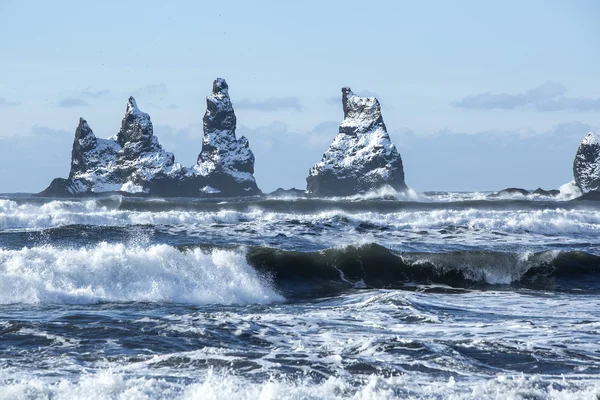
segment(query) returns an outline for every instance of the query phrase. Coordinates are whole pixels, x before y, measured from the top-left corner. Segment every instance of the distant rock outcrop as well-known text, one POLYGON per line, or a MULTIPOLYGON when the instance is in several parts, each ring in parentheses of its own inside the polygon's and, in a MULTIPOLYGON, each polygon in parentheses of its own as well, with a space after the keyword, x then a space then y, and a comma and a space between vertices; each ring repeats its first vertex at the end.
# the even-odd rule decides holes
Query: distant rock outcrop
POLYGON ((600 191, 600 139, 593 133, 589 133, 582 141, 577 151, 573 165, 573 173, 576 184, 584 194, 591 191, 600 191))
POLYGON ((520 188, 507 188, 495 193, 489 195, 488 198, 496 198, 510 196, 518 195, 523 196, 528 196, 533 195, 537 196, 554 197, 560 194, 560 191, 555 189, 550 190, 546 190, 539 188, 532 192, 528 190, 520 188))
POLYGON ((367 192, 388 185, 399 191, 403 191, 407 189, 404 179, 404 173, 402 159, 395 146, 390 139, 383 120, 379 101, 373 97, 360 97, 354 94, 349 87, 343 87, 342 92, 342 100, 344 115, 344 119, 340 126, 338 135, 334 139, 328 150, 323 155, 322 160, 311 168, 307 179, 307 191, 311 194, 318 196, 344 196, 367 192))
POLYGON ((57 178, 39 195, 55 197, 73 196, 97 193, 118 192, 174 197, 179 196, 191 197, 214 196, 242 196, 260 194, 254 178, 254 156, 245 137, 235 138, 236 119, 228 93, 227 83, 221 78, 214 82, 212 95, 207 98, 207 109, 204 119, 204 133, 203 146, 196 165, 189 169, 176 162, 173 153, 165 152, 154 133, 150 116, 139 109, 134 98, 129 98, 120 130, 116 136, 108 139, 100 139, 96 137, 86 121, 82 117, 76 130, 73 146, 70 173, 67 179, 57 178))
POLYGON ((303 190, 294 188, 287 189, 281 188, 279 188, 274 191, 267 194, 268 196, 273 197, 307 197, 307 193, 303 190))
POLYGON ((224 79, 218 78, 213 83, 212 94, 207 97, 207 109, 203 119, 204 132, 202 150, 199 155, 197 163, 193 168, 194 173, 204 181, 204 186, 199 189, 207 193, 218 193, 229 196, 238 196, 260 194, 253 174, 255 158, 249 146, 248 140, 244 137, 236 138, 236 116, 229 96, 227 83, 224 79))

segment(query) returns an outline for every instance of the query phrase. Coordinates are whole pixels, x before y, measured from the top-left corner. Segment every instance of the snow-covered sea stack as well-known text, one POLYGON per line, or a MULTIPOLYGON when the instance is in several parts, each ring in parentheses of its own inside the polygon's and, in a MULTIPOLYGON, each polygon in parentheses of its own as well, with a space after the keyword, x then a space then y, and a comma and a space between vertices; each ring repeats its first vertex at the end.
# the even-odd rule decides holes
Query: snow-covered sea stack
POLYGON ((404 171, 401 157, 388 135, 381 113, 381 107, 379 101, 374 97, 360 97, 353 93, 349 87, 343 87, 342 92, 342 100, 344 115, 344 119, 340 126, 338 135, 334 139, 328 150, 323 155, 322 160, 311 168, 307 179, 307 191, 313 195, 322 196, 343 196, 366 192, 388 185, 398 191, 403 191, 407 189, 404 179, 404 171))
POLYGON ((577 151, 573 165, 573 170, 575 182, 584 194, 593 191, 600 191, 600 139, 595 133, 589 133, 582 141, 577 151))
POLYGON ((92 193, 117 192, 140 193, 150 193, 158 195, 168 195, 179 186, 175 179, 181 179, 185 174, 185 168, 175 163, 173 154, 164 151, 153 133, 153 128, 149 115, 139 110, 134 98, 130 97, 127 104, 126 113, 123 119, 121 129, 117 135, 108 139, 97 139, 87 122, 81 117, 75 135, 72 152, 71 167, 68 179, 57 178, 39 195, 48 196, 68 196, 92 193))
POLYGON ((96 137, 85 119, 80 118, 73 144, 71 162, 71 167, 68 179, 57 178, 40 194, 48 196, 68 196, 88 192, 115 191, 120 189, 123 183, 121 177, 116 174, 118 154, 121 150, 121 146, 113 139, 100 139, 96 137))
POLYGON ((149 115, 138 108, 134 98, 130 97, 127 104, 126 113, 122 121, 121 128, 116 137, 116 141, 123 149, 119 152, 117 174, 123 177, 124 185, 120 190, 125 192, 136 193, 142 192, 165 196, 172 195, 178 195, 178 184, 174 180, 181 180, 185 174, 185 169, 181 164, 175 163, 174 154, 164 151, 157 138, 153 133, 153 126, 149 115))
POLYGON ((249 146, 248 140, 244 137, 236 138, 236 118, 228 91, 228 86, 225 80, 217 77, 213 84, 212 94, 207 97, 207 109, 203 119, 204 136, 202 150, 199 155, 197 163, 193 168, 194 172, 202 183, 200 190, 206 193, 215 193, 228 196, 238 196, 260 194, 253 174, 255 158, 249 146))
POLYGON ((118 192, 132 193, 166 197, 241 196, 260 194, 254 176, 254 156, 245 137, 235 138, 236 120, 225 80, 218 78, 213 85, 213 92, 207 99, 207 109, 204 118, 204 131, 203 146, 196 165, 191 168, 186 168, 175 161, 174 154, 164 151, 153 131, 153 126, 149 115, 139 109, 134 98, 129 98, 120 131, 110 139, 100 139, 96 137, 86 121, 82 117, 76 130, 72 153, 71 170, 67 179, 57 178, 39 195, 55 197, 75 196, 95 193, 118 192))
POLYGON ((124 182, 115 173, 118 155, 122 148, 115 140, 107 139, 100 139, 96 137, 85 119, 80 118, 79 124, 76 130, 72 153, 71 168, 68 179, 70 183, 72 193, 91 191, 118 190, 124 182))

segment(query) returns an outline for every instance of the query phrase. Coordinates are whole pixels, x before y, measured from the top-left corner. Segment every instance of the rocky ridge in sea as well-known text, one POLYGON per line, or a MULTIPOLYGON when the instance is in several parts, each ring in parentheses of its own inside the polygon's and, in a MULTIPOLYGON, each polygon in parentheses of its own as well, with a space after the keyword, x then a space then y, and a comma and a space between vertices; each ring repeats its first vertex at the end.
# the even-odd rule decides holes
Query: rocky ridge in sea
POLYGON ((401 157, 395 146, 391 141, 382 118, 380 102, 374 97, 361 97, 353 93, 349 87, 343 87, 342 92, 342 102, 344 114, 344 119, 339 128, 339 132, 328 149, 323 155, 322 160, 310 168, 307 183, 307 192, 316 196, 343 196, 352 195, 378 189, 384 186, 389 186, 398 191, 403 191, 407 189, 404 178, 404 171, 401 157))
POLYGON ((201 188, 204 192, 209 193, 217 191, 222 194, 233 195, 256 194, 260 193, 253 175, 255 159, 247 139, 243 136, 238 139, 235 134, 236 126, 236 118, 229 95, 228 85, 224 79, 219 78, 213 82, 212 94, 207 97, 207 109, 203 119, 204 134, 202 148, 197 163, 193 168, 194 173, 204 181, 205 185, 201 188))
POLYGON ((219 78, 214 81, 212 94, 207 98, 207 109, 204 118, 204 134, 202 150, 198 158, 198 163, 189 169, 176 162, 173 154, 165 151, 154 134, 150 116, 139 109, 134 98, 129 98, 120 130, 117 135, 108 139, 100 139, 95 136, 87 121, 81 118, 75 134, 72 153, 71 168, 68 179, 57 178, 39 195, 51 197, 64 197, 113 192, 172 197, 231 196, 247 196, 261 193, 254 178, 254 156, 245 137, 237 139, 235 135, 236 119, 229 95, 226 80, 219 78))
POLYGON ((593 191, 600 191, 600 138, 595 134, 590 132, 582 141, 577 151, 573 164, 573 171, 575 182, 584 194, 593 191))

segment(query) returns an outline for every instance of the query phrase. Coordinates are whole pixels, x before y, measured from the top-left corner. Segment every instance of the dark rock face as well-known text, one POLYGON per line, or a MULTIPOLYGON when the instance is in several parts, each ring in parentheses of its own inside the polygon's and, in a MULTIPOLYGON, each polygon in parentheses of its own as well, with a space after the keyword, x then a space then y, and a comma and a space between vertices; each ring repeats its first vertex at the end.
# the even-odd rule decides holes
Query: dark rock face
POLYGON ((584 194, 591 191, 596 191, 600 190, 600 139, 593 133, 589 133, 582 141, 577 151, 573 165, 573 172, 576 185, 579 187, 584 194))
POLYGON ((134 98, 130 96, 125 113, 116 141, 122 148, 118 155, 117 166, 115 174, 125 181, 123 190, 129 192, 144 192, 149 193, 152 186, 157 191, 157 181, 164 183, 160 186, 167 185, 167 181, 174 179, 181 179, 185 173, 185 167, 175 163, 175 159, 172 153, 165 152, 153 133, 153 126, 149 115, 138 108, 134 98))
POLYGON ((236 138, 236 116, 229 96, 227 83, 224 79, 218 78, 213 83, 212 94, 207 97, 207 109, 203 119, 204 136, 202 150, 193 169, 202 185, 199 189, 206 193, 212 193, 229 196, 239 196, 261 194, 253 175, 255 158, 250 148, 248 140, 244 137, 236 138))
POLYGON ((528 190, 520 188, 508 188, 500 191, 496 193, 491 194, 487 197, 492 198, 496 198, 506 196, 518 195, 527 196, 532 195, 553 197, 558 195, 561 191, 555 189, 551 190, 546 190, 539 188, 532 192, 528 190))
POLYGON ((91 164, 95 161, 89 159, 88 154, 96 148, 97 140, 93 132, 85 119, 80 118, 78 127, 76 129, 72 152, 71 168, 69 178, 71 178, 86 171, 93 166, 91 164))
POLYGON ((571 201, 600 201, 600 191, 597 191, 593 190, 586 193, 581 196, 574 199, 571 201))
POLYGON ((344 113, 344 119, 340 126, 338 135, 334 139, 328 150, 323 155, 322 160, 310 169, 307 179, 307 190, 310 194, 318 196, 344 196, 367 192, 388 185, 399 191, 403 191, 407 189, 404 179, 404 171, 401 157, 394 144, 392 144, 383 121, 380 104, 376 98, 372 97, 363 98, 354 94, 350 88, 344 87, 342 91, 342 102, 344 113))
POLYGON ((214 82, 212 95, 207 98, 207 109, 204 119, 204 134, 203 147, 196 165, 189 169, 175 162, 174 155, 163 150, 154 133, 150 116, 139 109, 134 98, 129 98, 120 131, 115 137, 108 139, 97 138, 85 120, 81 119, 76 130, 72 153, 71 168, 68 179, 57 178, 39 195, 44 196, 60 197, 112 192, 120 192, 170 197, 181 196, 191 197, 214 196, 242 196, 260 194, 254 178, 254 156, 245 137, 235 138, 236 119, 229 96, 227 83, 221 78, 214 82))
MULTIPOLYGON (((134 98, 130 96, 121 129, 116 138, 104 139, 97 138, 86 121, 81 117, 75 133, 69 177, 65 180, 57 179, 39 195, 52 196, 68 196, 107 192, 150 193, 151 188, 157 189, 157 182, 162 182, 162 186, 167 186, 167 178, 181 177, 185 168, 175 163, 173 155, 164 151, 153 134, 153 128, 149 116, 138 109, 134 98)), ((163 193, 165 188, 160 188, 163 193)))
POLYGON ((48 187, 38 194, 38 196, 45 197, 69 197, 71 194, 72 196, 71 189, 69 186, 70 182, 68 179, 62 178, 54 178, 48 187))
POLYGON ((118 154, 122 149, 114 140, 108 139, 97 139, 86 120, 80 118, 79 124, 76 130, 75 135, 72 152, 71 169, 69 175, 67 188, 71 194, 75 194, 87 191, 96 191, 111 190, 121 186, 124 182, 115 172, 117 165, 118 154))

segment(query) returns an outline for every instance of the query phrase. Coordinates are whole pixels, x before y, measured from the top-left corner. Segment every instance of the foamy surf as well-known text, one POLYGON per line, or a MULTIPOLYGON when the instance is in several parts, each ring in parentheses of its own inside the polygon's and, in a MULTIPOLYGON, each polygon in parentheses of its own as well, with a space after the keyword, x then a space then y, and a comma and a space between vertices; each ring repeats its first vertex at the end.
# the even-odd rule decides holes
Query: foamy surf
POLYGON ((583 279, 579 285, 567 280, 600 275, 599 256, 583 252, 561 252, 557 251, 512 253, 508 252, 463 251, 444 253, 399 252, 371 243, 332 248, 315 252, 284 251, 267 247, 222 247, 189 245, 177 247, 143 243, 149 238, 142 238, 138 243, 124 244, 103 242, 93 246, 74 248, 42 246, 17 250, 0 250, 0 304, 90 304, 108 302, 134 302, 208 304, 268 304, 285 301, 285 297, 317 297, 351 289, 380 288, 400 288, 413 283, 435 283, 467 288, 473 285, 509 285, 516 284, 555 290, 565 290, 575 287, 581 290, 599 289, 583 279))
POLYGON ((70 304, 108 302, 159 302, 205 304, 210 303, 229 304, 266 303, 282 301, 283 297, 274 290, 267 278, 258 274, 246 261, 243 251, 217 250, 206 252, 196 249, 182 252, 168 245, 154 245, 146 247, 101 243, 93 247, 72 249, 46 246, 16 250, 0 250, 0 304, 23 303, 45 303, 70 304))
POLYGON ((196 399, 227 400, 290 400, 313 399, 335 400, 342 399, 371 400, 403 399, 412 400, 438 400, 442 399, 465 400, 547 399, 552 400, 596 400, 600 394, 600 384, 590 377, 586 380, 572 381, 546 378, 542 376, 499 375, 488 379, 477 378, 458 382, 453 378, 433 380, 426 380, 414 374, 390 377, 371 376, 352 381, 346 377, 331 377, 320 383, 311 382, 310 378, 299 380, 274 376, 262 382, 255 382, 233 374, 209 371, 204 373, 193 383, 187 384, 180 381, 148 377, 132 377, 112 371, 104 371, 94 374, 85 375, 73 383, 65 378, 51 383, 35 377, 28 379, 13 379, 3 386, 0 399, 13 400, 31 399, 80 400, 93 398, 98 400, 127 399, 172 399, 189 400, 196 399))
POLYGON ((547 198, 487 199, 487 193, 429 193, 402 199, 385 192, 351 198, 327 199, 247 199, 210 200, 115 197, 50 201, 16 196, 0 201, 0 335, 4 347, 0 360, 0 398, 188 399, 192 398, 321 399, 482 399, 527 398, 544 399, 595 399, 598 395, 597 377, 600 372, 597 340, 600 317, 596 302, 600 291, 600 206, 595 202, 570 202, 547 198))

